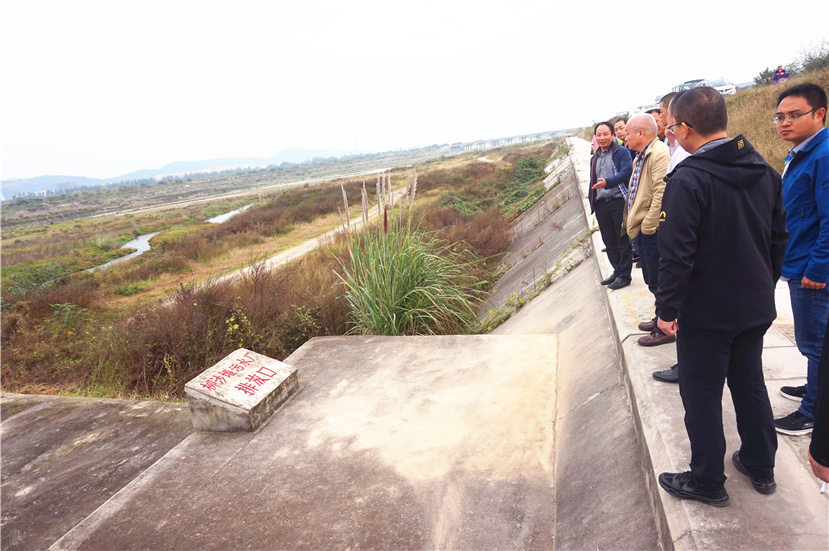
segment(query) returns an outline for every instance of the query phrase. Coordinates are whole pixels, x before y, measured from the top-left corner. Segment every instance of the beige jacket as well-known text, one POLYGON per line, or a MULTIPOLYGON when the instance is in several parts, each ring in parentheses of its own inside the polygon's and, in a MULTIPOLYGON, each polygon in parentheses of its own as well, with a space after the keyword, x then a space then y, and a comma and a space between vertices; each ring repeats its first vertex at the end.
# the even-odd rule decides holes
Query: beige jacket
MULTIPOLYGON (((657 138, 652 141, 646 149, 633 203, 629 210, 626 207, 622 228, 632 240, 641 232, 646 235, 652 235, 657 231, 661 209, 661 203, 665 185, 664 180, 670 160, 670 149, 657 138)), ((628 187, 628 194, 630 194, 630 181, 628 187)))

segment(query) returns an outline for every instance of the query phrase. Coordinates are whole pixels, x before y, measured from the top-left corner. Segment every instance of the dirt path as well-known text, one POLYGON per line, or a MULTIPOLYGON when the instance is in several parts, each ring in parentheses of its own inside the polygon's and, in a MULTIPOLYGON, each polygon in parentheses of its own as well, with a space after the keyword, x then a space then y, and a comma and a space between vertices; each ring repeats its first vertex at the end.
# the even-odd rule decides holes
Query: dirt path
MULTIPOLYGON (((334 239, 339 233, 344 232, 342 228, 338 227, 306 241, 296 246, 281 252, 269 258, 264 261, 264 268, 268 270, 274 269, 299 258, 311 251, 319 247, 321 243, 324 243, 334 239)), ((234 280, 249 273, 254 267, 246 267, 227 274, 216 279, 217 283, 229 280, 234 280)), ((362 215, 351 218, 350 227, 352 231, 359 231, 363 226, 362 215)), ((393 191, 394 199, 394 204, 396 207, 406 191, 393 191)), ((371 221, 379 216, 377 209, 371 209, 367 220, 371 221)))

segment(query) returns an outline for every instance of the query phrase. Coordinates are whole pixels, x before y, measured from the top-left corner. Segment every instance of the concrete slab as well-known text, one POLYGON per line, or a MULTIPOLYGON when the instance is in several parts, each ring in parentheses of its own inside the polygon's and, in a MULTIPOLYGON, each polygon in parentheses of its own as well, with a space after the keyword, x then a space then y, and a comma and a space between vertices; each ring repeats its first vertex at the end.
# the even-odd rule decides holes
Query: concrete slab
POLYGON ((192 427, 187 404, 4 394, 0 395, 2 456, 2 549, 19 551, 45 549, 190 434, 192 427))
MULTIPOLYGON (((695 502, 678 500, 653 485, 653 497, 657 510, 663 511, 670 534, 670 545, 677 549, 826 549, 829 545, 829 496, 819 494, 819 483, 811 473, 804 455, 808 438, 779 435, 779 448, 776 460, 777 492, 767 497, 754 491, 748 479, 731 466, 730 455, 739 445, 732 403, 726 390, 723 402, 725 436, 729 445, 725 469, 728 480, 726 487, 731 497, 731 505, 723 510, 695 502)), ((653 371, 667 368, 676 361, 675 346, 671 344, 652 348, 641 347, 635 342, 643 333, 636 328, 637 323, 653 316, 653 300, 641 277, 641 271, 635 269, 631 286, 615 291, 604 289, 622 350, 631 396, 642 432, 642 443, 651 459, 652 477, 663 471, 675 472, 687 470, 690 452, 683 421, 684 413, 677 386, 657 382, 650 376, 653 371)), ((792 412, 797 405, 779 395, 779 386, 805 381, 805 362, 789 337, 791 309, 785 287, 778 285, 777 293, 778 318, 765 341, 763 358, 767 384, 775 415, 779 416, 792 412)), ((585 166, 577 169, 584 197, 587 193, 586 165, 589 158, 589 143, 571 138, 580 157, 573 162, 585 166)), ((605 254, 595 254, 594 258, 602 274, 608 275, 612 270, 605 254)), ((593 249, 598 252, 603 246, 600 235, 593 233, 593 249)), ((589 218, 589 224, 594 227, 595 221, 589 218)))
POLYGON ((660 547, 659 520, 653 509, 646 474, 649 464, 639 445, 636 422, 623 380, 616 338, 611 330, 603 294, 596 282, 596 269, 593 261, 582 264, 526 305, 492 333, 498 334, 553 333, 559 337, 558 378, 558 412, 556 426, 556 546, 562 549, 655 549, 660 547))
POLYGON ((556 337, 545 335, 523 336, 385 337, 337 337, 314 339, 285 360, 302 372, 300 391, 256 433, 195 433, 54 545, 52 549, 220 549, 243 548, 272 549, 373 548, 404 549, 550 549, 554 547, 554 446, 556 337))

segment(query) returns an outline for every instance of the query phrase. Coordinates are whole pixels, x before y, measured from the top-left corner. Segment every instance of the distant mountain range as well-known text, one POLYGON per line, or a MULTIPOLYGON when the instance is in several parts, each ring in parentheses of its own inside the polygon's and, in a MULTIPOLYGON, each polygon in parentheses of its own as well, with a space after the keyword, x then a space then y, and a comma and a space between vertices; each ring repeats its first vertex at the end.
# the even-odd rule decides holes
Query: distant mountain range
POLYGON ((56 176, 50 175, 31 178, 6 180, 0 181, 0 195, 4 199, 10 199, 13 195, 23 193, 34 193, 83 186, 91 186, 124 181, 129 181, 192 173, 217 172, 226 169, 249 167, 264 167, 286 163, 300 163, 315 158, 339 157, 352 152, 343 150, 290 148, 279 152, 267 158, 253 157, 233 157, 195 161, 178 161, 170 163, 158 169, 143 169, 115 177, 104 179, 89 178, 82 176, 56 176))

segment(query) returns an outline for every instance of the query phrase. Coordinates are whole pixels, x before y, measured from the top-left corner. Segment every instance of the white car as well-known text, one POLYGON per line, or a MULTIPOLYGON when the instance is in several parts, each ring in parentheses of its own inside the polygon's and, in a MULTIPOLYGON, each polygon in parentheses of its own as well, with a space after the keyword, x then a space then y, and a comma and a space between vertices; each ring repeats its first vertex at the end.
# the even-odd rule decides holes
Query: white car
POLYGON ((723 78, 718 79, 713 79, 708 81, 707 85, 714 88, 722 95, 736 95, 736 89, 735 85, 728 80, 723 78))

